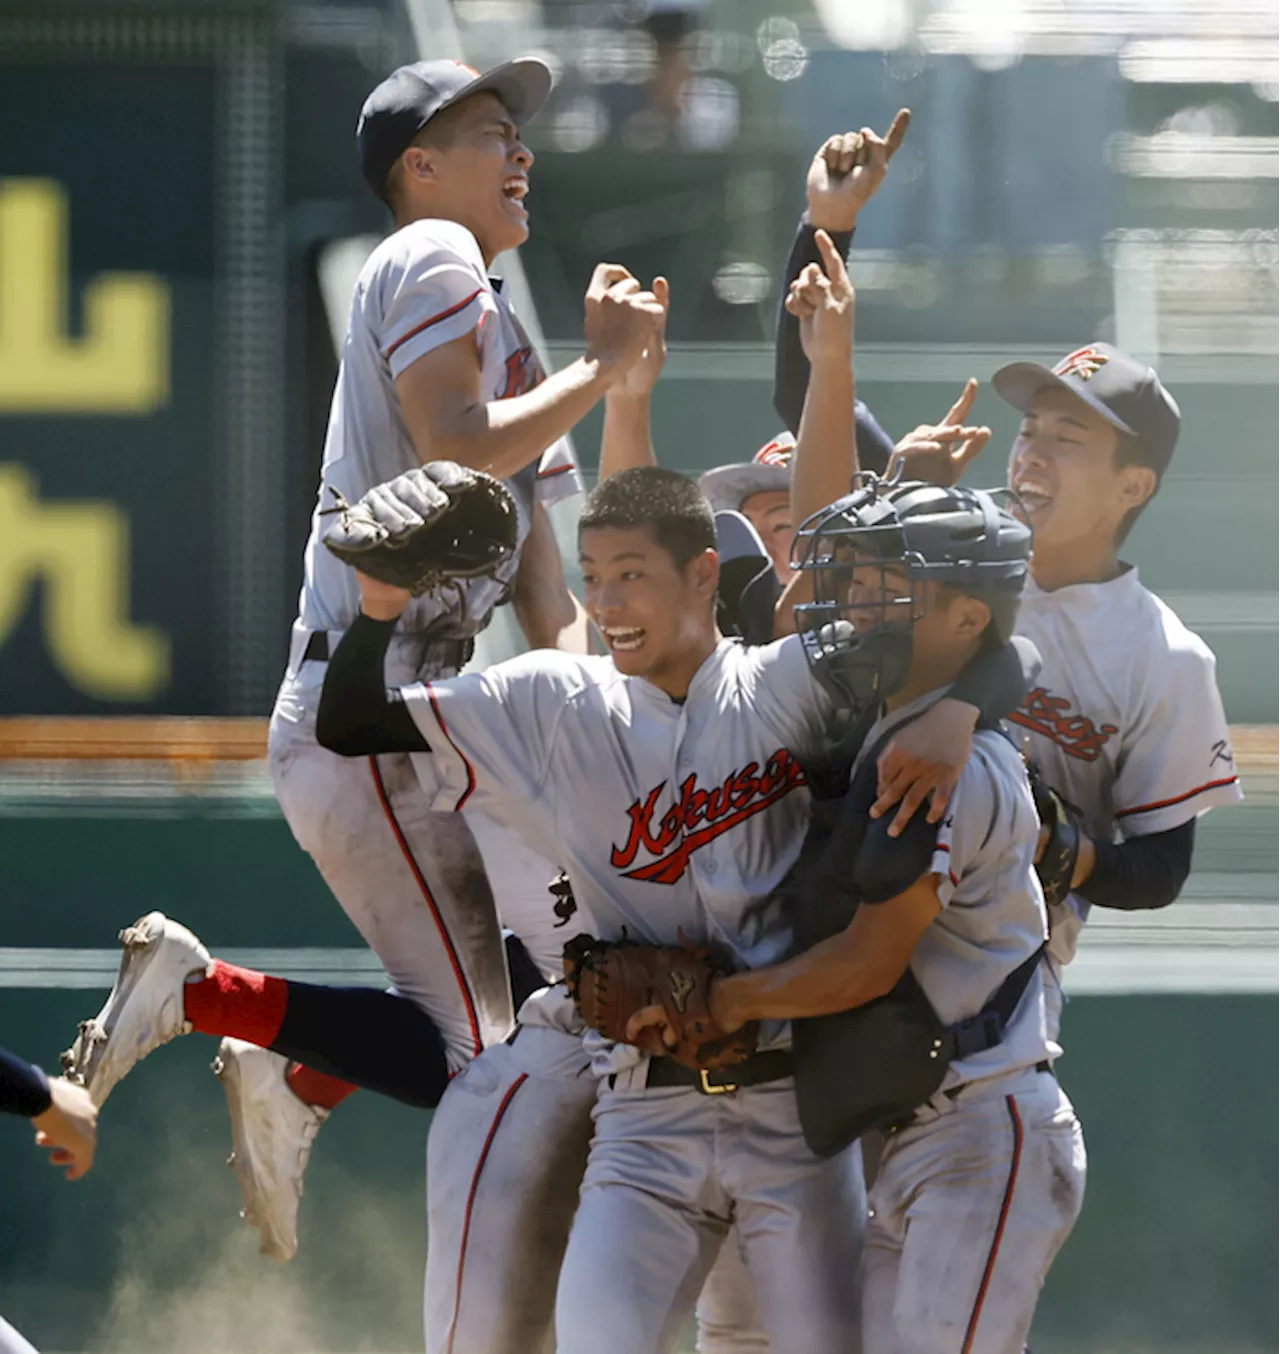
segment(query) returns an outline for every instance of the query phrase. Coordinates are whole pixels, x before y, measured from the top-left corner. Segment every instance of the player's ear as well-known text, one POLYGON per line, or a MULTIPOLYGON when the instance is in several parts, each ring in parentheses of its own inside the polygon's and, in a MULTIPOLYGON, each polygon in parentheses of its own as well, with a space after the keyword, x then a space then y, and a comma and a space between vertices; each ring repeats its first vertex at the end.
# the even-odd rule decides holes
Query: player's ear
POLYGON ((714 597, 718 587, 720 567, 718 554, 709 547, 693 558, 687 568, 687 575, 693 583, 698 596, 714 597))
POLYGON ((410 145, 401 155, 401 171, 403 180, 434 181, 437 176, 437 165, 436 148, 430 146, 410 145))
POLYGON ((1120 495, 1122 504, 1126 512, 1142 506, 1152 497, 1158 486, 1158 479, 1154 470, 1149 465, 1130 464, 1121 469, 1120 495))
POLYGON ((949 608, 951 623, 957 639, 968 641, 978 638, 984 633, 991 620, 991 612, 989 606, 978 598, 963 594, 956 594, 952 599, 949 608))

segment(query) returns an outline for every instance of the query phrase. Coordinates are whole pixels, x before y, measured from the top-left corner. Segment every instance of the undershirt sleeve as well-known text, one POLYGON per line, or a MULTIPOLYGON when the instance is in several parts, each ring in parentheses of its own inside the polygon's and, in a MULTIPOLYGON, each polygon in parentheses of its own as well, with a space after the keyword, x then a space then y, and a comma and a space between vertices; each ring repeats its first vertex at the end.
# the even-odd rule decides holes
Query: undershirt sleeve
POLYGON ((1097 858, 1092 875, 1075 892, 1095 905, 1123 910, 1147 910, 1165 907, 1176 899, 1190 873, 1194 844, 1195 822, 1192 818, 1166 831, 1128 839, 1119 844, 1095 842, 1097 858))
POLYGON ((997 649, 982 649, 969 662, 953 684, 948 694, 950 698, 970 705, 979 710, 979 723, 988 726, 993 726, 1016 710, 1035 683, 1041 667, 1040 654, 1032 641, 1021 636, 1014 636, 1011 640, 997 649))
POLYGON ((49 1109, 52 1103, 47 1076, 40 1068, 0 1048, 0 1111, 28 1118, 34 1118, 49 1109))
POLYGON ((405 706, 399 690, 388 690, 385 683, 385 656, 397 621, 378 621, 360 612, 343 636, 329 662, 317 713, 316 737, 321 746, 342 756, 365 756, 391 752, 425 752, 431 749, 405 706))

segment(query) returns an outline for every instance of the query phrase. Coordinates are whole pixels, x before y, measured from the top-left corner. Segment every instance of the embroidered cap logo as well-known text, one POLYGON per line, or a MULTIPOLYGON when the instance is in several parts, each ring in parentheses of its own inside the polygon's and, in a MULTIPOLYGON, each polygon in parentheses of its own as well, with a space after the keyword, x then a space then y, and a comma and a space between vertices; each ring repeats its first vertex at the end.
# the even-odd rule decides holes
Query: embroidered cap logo
POLYGON ((1066 357, 1054 368, 1054 374, 1060 377, 1073 375, 1082 381, 1088 381, 1110 360, 1109 356, 1092 347, 1086 347, 1077 350, 1066 357))

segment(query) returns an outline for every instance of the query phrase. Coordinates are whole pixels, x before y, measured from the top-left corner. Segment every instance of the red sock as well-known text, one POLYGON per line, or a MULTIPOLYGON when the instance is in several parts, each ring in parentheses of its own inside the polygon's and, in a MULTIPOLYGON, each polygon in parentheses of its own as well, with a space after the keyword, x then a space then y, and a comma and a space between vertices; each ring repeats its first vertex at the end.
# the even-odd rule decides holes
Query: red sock
POLYGON ((295 1094, 306 1104, 330 1110, 358 1089, 355 1085, 295 1062, 291 1064, 286 1074, 286 1081, 295 1094))
POLYGON ((184 1013, 196 1031, 210 1035, 235 1037, 262 1047, 269 1047, 279 1033, 284 1018, 288 997, 288 984, 286 980, 235 966, 220 960, 214 960, 210 971, 203 979, 187 983, 184 988, 184 1013))

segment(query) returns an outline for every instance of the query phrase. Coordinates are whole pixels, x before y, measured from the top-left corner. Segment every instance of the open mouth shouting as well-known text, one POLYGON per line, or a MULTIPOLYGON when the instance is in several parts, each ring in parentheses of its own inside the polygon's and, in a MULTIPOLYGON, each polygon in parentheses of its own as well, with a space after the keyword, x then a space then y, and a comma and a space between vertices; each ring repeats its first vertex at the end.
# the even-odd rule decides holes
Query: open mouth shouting
POLYGON ((1042 483, 1036 480, 1026 478, 1015 480, 1013 487, 1020 501, 1023 512, 1027 519, 1033 523, 1039 518, 1052 506, 1053 496, 1050 490, 1042 483))
POLYGON ((602 626, 601 632, 611 653, 625 653, 634 652, 642 646, 646 633, 642 628, 634 627, 602 626))

